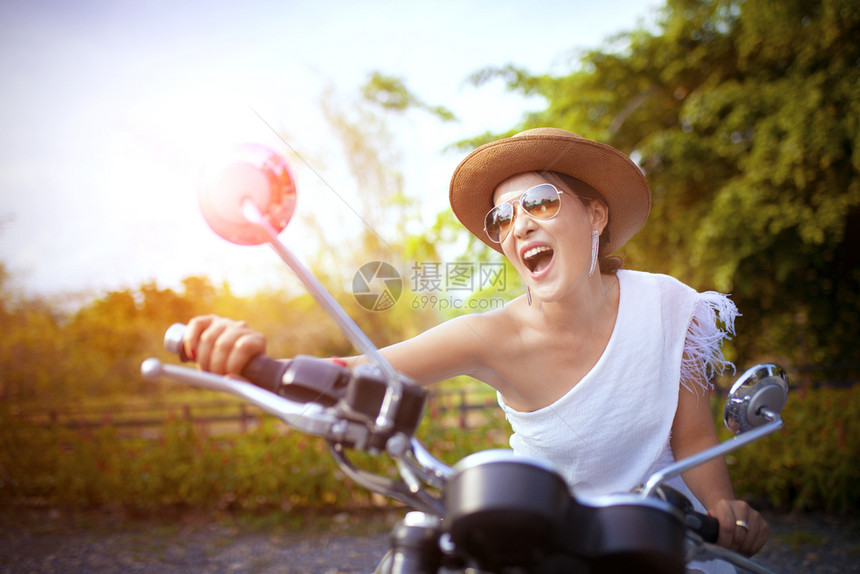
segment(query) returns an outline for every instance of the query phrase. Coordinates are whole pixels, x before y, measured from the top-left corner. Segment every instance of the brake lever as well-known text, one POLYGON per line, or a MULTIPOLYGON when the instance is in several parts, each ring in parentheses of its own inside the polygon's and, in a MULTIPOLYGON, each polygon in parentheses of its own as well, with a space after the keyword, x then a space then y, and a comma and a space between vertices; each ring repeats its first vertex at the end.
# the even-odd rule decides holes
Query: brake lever
POLYGON ((317 403, 300 403, 283 397, 248 382, 217 375, 182 366, 166 364, 155 358, 148 358, 141 364, 141 373, 145 378, 154 379, 163 376, 201 388, 227 393, 238 397, 277 417, 295 429, 310 435, 355 445, 359 449, 368 443, 370 432, 365 425, 343 419, 317 403))

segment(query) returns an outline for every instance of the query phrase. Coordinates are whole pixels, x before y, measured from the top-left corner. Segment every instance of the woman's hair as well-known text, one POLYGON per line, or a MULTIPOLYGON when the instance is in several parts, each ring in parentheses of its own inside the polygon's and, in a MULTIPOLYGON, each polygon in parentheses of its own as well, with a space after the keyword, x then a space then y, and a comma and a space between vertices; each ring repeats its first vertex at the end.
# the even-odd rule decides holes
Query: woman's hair
MULTIPOLYGON (((596 200, 608 207, 607 202, 598 191, 583 181, 568 175, 552 171, 542 171, 538 173, 558 186, 570 190, 581 203, 586 206, 596 200)), ((598 256, 599 269, 602 274, 613 274, 624 265, 621 256, 605 254, 605 247, 610 239, 609 225, 607 224, 600 236, 598 256)), ((612 213, 608 213, 608 217, 611 222, 612 213)))

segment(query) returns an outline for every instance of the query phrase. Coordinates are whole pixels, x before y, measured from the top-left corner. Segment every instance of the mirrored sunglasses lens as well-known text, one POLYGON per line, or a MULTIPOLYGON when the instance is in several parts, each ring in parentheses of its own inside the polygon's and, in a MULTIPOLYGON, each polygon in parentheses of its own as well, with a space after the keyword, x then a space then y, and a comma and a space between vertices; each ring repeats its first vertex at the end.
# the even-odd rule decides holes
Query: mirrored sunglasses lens
POLYGON ((523 195, 521 202, 523 209, 531 215, 538 218, 546 219, 554 217, 558 213, 560 206, 560 198, 557 190, 554 186, 548 185, 540 185, 530 189, 523 195))
POLYGON ((510 227, 513 214, 513 207, 509 204, 505 203, 497 206, 490 210, 485 219, 485 228, 488 235, 492 241, 499 243, 505 238, 510 227))

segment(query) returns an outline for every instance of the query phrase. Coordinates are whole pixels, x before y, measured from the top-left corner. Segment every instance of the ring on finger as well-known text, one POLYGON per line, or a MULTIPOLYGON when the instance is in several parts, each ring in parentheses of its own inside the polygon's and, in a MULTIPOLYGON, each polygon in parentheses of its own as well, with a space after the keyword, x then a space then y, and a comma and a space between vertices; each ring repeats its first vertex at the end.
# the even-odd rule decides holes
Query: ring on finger
POLYGON ((735 524, 740 527, 747 531, 751 530, 747 522, 743 520, 736 520, 735 524))

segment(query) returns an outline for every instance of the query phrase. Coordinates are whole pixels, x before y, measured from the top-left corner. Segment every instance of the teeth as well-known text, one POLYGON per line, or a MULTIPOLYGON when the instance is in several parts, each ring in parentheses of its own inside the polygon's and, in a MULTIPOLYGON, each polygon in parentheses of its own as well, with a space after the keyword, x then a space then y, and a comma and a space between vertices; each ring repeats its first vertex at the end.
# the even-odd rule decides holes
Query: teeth
POLYGON ((547 251, 552 251, 548 246, 538 246, 528 250, 523 254, 523 258, 526 259, 532 258, 540 253, 547 251))

